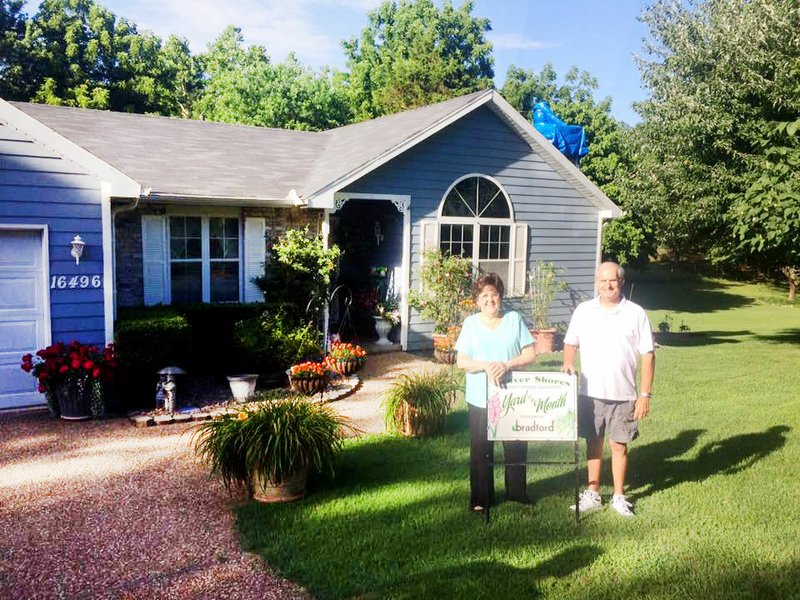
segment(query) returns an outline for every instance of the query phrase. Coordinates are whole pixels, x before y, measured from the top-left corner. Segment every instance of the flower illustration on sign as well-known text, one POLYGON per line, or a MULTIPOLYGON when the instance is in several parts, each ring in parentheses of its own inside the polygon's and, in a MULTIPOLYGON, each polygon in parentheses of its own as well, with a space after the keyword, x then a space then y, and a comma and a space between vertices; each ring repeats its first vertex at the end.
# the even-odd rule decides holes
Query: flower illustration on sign
POLYGON ((496 435, 497 426, 500 418, 501 407, 500 402, 500 394, 496 390, 488 399, 488 415, 489 423, 492 429, 492 436, 496 435))

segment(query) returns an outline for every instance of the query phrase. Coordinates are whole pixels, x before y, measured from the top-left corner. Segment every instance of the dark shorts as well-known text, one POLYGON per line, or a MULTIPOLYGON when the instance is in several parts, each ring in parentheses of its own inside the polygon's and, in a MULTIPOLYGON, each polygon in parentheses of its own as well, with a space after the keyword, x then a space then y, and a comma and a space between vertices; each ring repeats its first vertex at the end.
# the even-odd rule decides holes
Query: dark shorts
POLYGON ((607 436, 610 440, 620 443, 628 443, 638 438, 638 421, 633 418, 636 401, 610 401, 579 395, 578 400, 578 428, 579 436, 588 439, 602 438, 607 436))

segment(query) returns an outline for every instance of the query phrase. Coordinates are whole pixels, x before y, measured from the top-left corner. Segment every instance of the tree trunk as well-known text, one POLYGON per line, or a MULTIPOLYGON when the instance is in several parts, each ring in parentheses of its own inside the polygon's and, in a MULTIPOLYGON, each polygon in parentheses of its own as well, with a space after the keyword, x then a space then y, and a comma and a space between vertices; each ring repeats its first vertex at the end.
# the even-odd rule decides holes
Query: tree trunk
POLYGON ((800 282, 800 268, 792 266, 786 266, 781 268, 781 271, 787 279, 789 284, 789 288, 788 301, 793 302, 795 299, 798 285, 800 282))

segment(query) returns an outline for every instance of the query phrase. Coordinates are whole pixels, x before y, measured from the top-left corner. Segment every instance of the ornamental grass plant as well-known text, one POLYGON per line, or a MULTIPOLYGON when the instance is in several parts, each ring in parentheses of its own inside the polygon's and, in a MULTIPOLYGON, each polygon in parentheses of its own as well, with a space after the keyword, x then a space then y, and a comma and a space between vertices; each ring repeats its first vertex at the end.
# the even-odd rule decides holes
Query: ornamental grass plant
POLYGON ((444 426, 447 414, 454 399, 454 393, 460 388, 450 369, 442 369, 434 372, 429 371, 400 375, 387 392, 384 400, 385 420, 388 429, 411 435, 429 435, 440 431, 444 426))
POLYGON ((341 447, 349 422, 326 405, 312 403, 297 396, 281 400, 266 399, 257 396, 254 402, 236 415, 228 415, 199 424, 191 437, 194 453, 210 466, 212 473, 220 476, 228 491, 235 485, 245 485, 251 492, 254 478, 279 484, 299 471, 306 469, 330 475, 334 475, 334 455, 341 447))

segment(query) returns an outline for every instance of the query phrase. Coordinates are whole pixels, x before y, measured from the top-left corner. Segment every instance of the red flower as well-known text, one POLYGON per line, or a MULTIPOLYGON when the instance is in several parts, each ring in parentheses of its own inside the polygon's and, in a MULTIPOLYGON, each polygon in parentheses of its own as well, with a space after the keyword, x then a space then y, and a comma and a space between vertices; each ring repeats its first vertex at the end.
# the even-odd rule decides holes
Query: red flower
POLYGON ((59 373, 62 374, 64 374, 68 372, 69 371, 69 367, 66 365, 62 365, 59 369, 59 373))
POLYGON ((49 376, 47 371, 43 371, 38 374, 38 378, 41 382, 45 381, 48 377, 49 376))
POLYGON ((33 364, 28 362, 23 362, 21 366, 22 370, 26 372, 30 372, 33 368, 33 364))
POLYGON ((37 388, 39 393, 44 393, 46 392, 46 388, 45 385, 40 383, 37 388))
POLYGON ((74 369, 80 369, 81 365, 80 360, 78 359, 73 359, 71 362, 71 367, 74 369))
POLYGON ((100 378, 101 372, 102 371, 98 368, 95 368, 92 372, 92 376, 95 380, 96 379, 100 378))
POLYGON ((94 364, 91 360, 87 360, 87 361, 83 363, 83 368, 88 371, 92 370, 94 366, 94 364))

